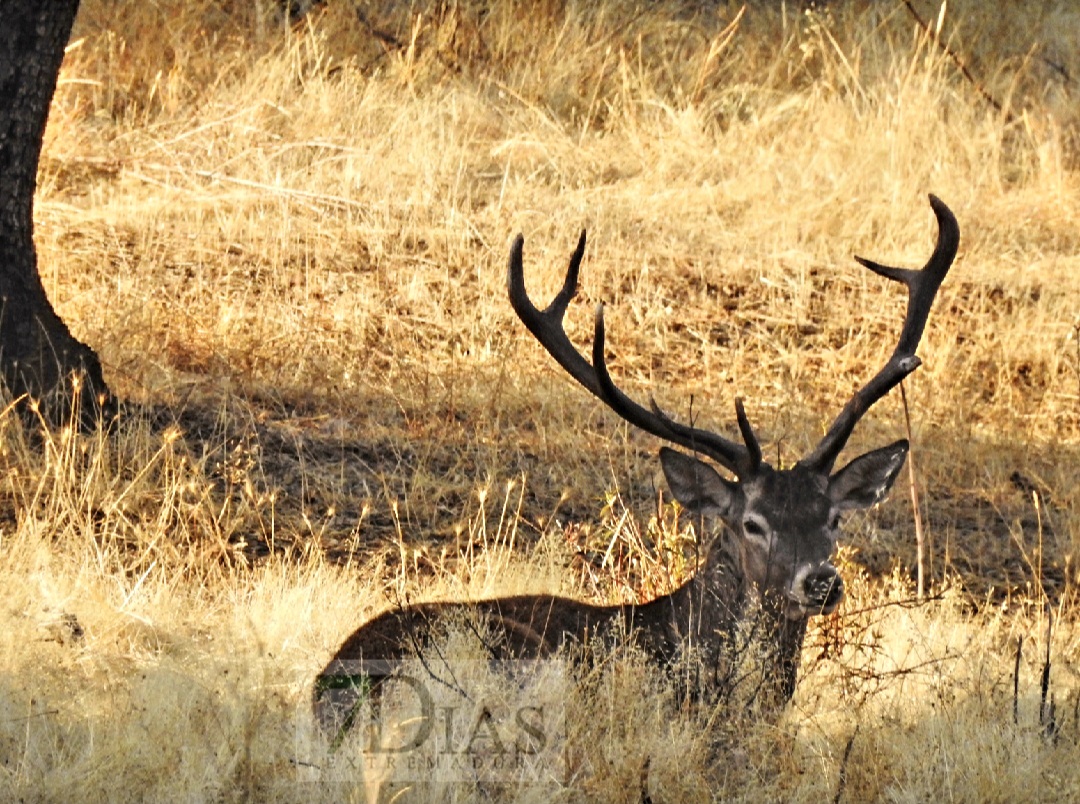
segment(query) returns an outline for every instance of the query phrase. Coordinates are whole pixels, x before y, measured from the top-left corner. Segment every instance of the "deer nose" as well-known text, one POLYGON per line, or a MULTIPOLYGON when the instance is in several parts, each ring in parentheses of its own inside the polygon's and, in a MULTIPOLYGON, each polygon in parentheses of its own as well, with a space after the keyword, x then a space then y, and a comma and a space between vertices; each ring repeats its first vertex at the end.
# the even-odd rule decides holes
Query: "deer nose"
POLYGON ((803 594, 809 608, 816 613, 828 614, 832 612, 843 598, 844 590, 843 580, 834 567, 827 564, 808 572, 803 581, 803 594))

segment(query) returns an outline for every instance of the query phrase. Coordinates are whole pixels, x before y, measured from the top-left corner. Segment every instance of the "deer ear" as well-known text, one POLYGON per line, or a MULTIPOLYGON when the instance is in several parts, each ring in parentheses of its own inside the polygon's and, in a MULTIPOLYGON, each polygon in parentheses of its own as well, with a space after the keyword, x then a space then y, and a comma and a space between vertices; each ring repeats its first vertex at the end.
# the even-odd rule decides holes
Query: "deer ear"
POLYGON ((840 510, 869 508, 884 499, 903 466, 909 447, 908 440, 902 440, 857 457, 832 476, 829 480, 828 493, 833 505, 840 510))
POLYGON ((735 497, 736 485, 726 480, 708 463, 663 446, 660 451, 660 458, 665 477, 673 495, 686 510, 700 515, 723 517, 730 512, 735 497))

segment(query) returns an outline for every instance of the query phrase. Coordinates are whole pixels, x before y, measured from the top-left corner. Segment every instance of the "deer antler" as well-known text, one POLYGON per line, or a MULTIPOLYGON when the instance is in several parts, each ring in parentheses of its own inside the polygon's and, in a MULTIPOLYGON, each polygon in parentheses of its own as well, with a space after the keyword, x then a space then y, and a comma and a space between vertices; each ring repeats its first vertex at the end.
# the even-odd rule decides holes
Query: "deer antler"
POLYGON ((955 216, 942 201, 932 194, 928 197, 938 222, 938 239, 933 253, 922 271, 889 267, 855 256, 857 261, 877 274, 907 285, 909 297, 906 315, 896 348, 885 366, 853 396, 838 416, 814 451, 801 460, 800 464, 826 475, 830 474, 837 458, 857 423, 867 410, 920 365, 921 361, 915 354, 937 291, 950 268, 958 250, 959 228, 955 216))
POLYGON ((631 399, 615 385, 607 369, 604 352, 605 334, 602 303, 596 309, 591 364, 573 345, 563 327, 563 319, 568 305, 577 292, 578 274, 586 243, 586 234, 583 230, 569 264, 562 288, 547 308, 541 312, 532 302, 525 291, 522 259, 523 235, 517 235, 511 247, 508 270, 508 292, 513 309, 529 330, 570 376, 627 422, 651 434, 688 449, 705 454, 743 479, 753 476, 761 462, 761 451, 740 400, 736 401, 738 423, 746 445, 740 445, 715 433, 679 423, 660 410, 653 400, 647 409, 631 399))

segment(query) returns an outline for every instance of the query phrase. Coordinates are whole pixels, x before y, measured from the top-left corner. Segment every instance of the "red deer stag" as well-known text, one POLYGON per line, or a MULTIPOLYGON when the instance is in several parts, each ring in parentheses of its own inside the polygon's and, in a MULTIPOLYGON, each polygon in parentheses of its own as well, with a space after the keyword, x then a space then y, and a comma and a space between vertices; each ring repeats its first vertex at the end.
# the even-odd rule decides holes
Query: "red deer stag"
POLYGON ((863 454, 834 473, 834 464, 858 421, 868 409, 921 364, 915 354, 937 291, 956 255, 960 235, 955 217, 942 201, 930 195, 939 230, 935 250, 923 270, 899 269, 855 258, 874 273, 906 285, 909 295, 906 315, 896 348, 884 367, 850 399, 814 450, 790 468, 776 470, 765 461, 740 399, 734 402, 742 444, 712 432, 676 422, 653 403, 648 409, 632 400, 615 385, 605 363, 603 304, 596 311, 591 364, 571 343, 561 323, 576 290, 586 241, 584 231, 571 259, 562 289, 544 311, 538 310, 525 292, 522 259, 523 237, 518 234, 511 248, 508 273, 509 299, 522 322, 566 372, 627 422, 659 438, 713 460, 737 479, 727 480, 710 463, 665 447, 659 451, 663 472, 675 498, 691 513, 720 520, 725 526, 692 579, 673 592, 645 604, 600 606, 553 595, 525 595, 470 602, 429 602, 390 609, 359 628, 346 641, 319 676, 315 692, 315 709, 320 722, 341 732, 350 723, 364 692, 385 673, 364 671, 364 666, 386 668, 423 644, 433 622, 448 615, 466 615, 486 621, 492 658, 534 658, 550 654, 565 645, 582 643, 595 634, 626 634, 663 665, 693 655, 705 672, 703 683, 716 682, 734 631, 745 620, 748 602, 758 600, 769 676, 781 703, 792 697, 808 618, 834 611, 844 595, 843 582, 831 560, 843 511, 869 508, 883 499, 903 466, 909 446, 905 439, 863 454))

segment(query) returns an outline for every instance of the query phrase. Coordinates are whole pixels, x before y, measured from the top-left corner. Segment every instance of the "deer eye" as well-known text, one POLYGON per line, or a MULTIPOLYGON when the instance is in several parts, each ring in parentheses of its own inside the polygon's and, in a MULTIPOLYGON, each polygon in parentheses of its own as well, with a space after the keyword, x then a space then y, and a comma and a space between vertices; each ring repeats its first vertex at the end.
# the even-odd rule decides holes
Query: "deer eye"
POLYGON ((830 517, 829 521, 828 526, 830 530, 838 530, 840 523, 840 513, 836 512, 830 517))
POLYGON ((758 538, 765 539, 767 535, 765 527, 756 519, 749 518, 744 520, 743 525, 744 531, 746 535, 758 538))

